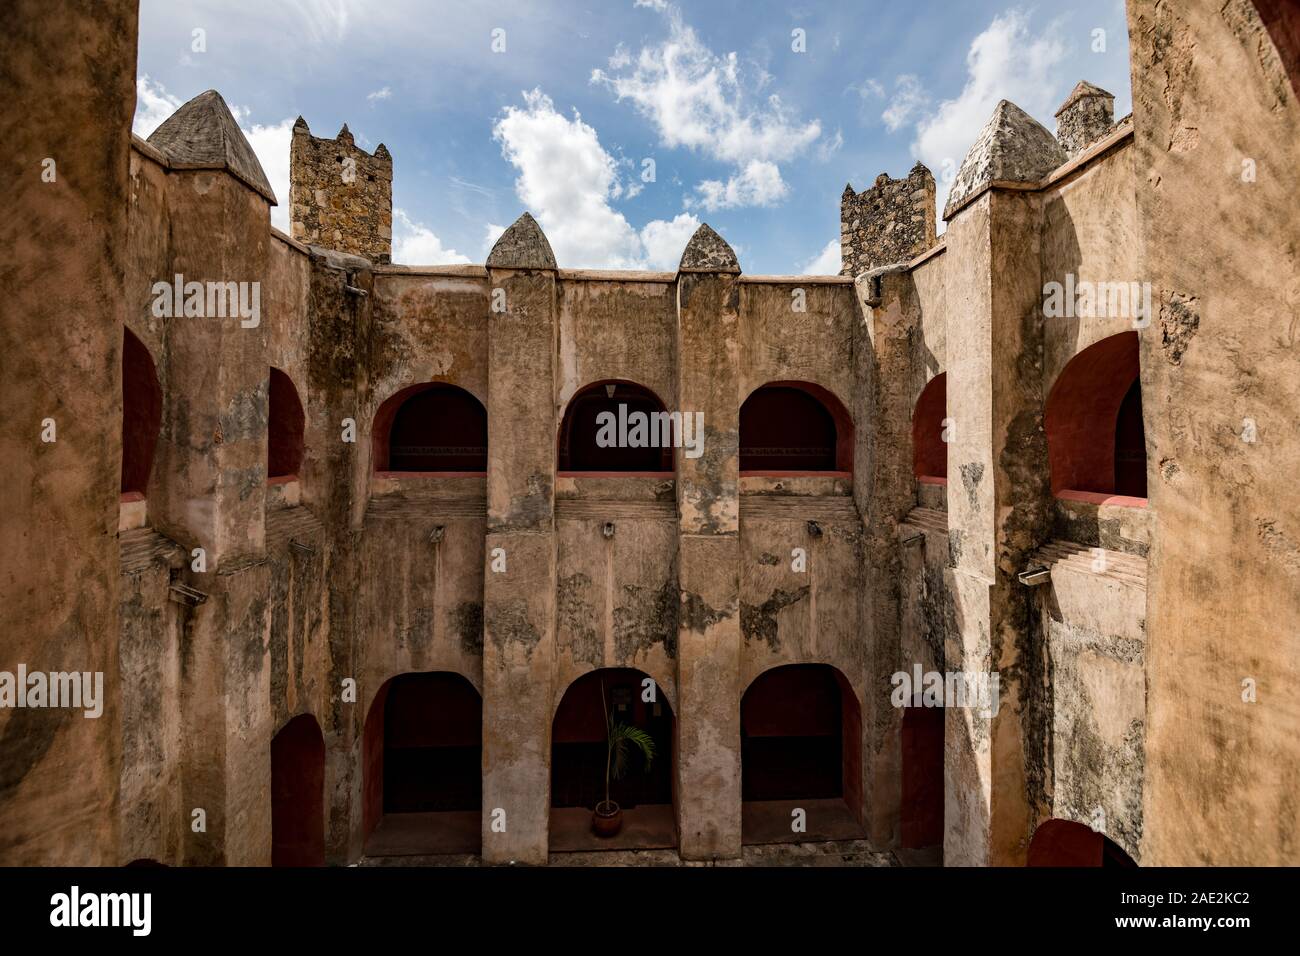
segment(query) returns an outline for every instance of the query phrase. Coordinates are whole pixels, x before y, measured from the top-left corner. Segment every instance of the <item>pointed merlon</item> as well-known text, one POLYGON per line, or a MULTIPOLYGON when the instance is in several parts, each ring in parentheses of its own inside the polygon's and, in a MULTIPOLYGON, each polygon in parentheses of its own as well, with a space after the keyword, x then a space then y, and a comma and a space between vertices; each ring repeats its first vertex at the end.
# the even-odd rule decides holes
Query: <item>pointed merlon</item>
POLYGON ((310 132, 308 125, 303 116, 299 115, 293 125, 293 132, 296 133, 300 132, 309 134, 310 132))
POLYGON ((528 212, 524 212, 497 240, 487 258, 487 268, 534 269, 556 269, 556 261, 549 242, 538 223, 528 212))
POLYGON ((841 197, 842 201, 853 198, 856 195, 850 183, 847 183, 841 197))
POLYGON ((349 129, 345 122, 335 139, 340 142, 350 144, 354 144, 354 138, 349 129))
POLYGON ((727 273, 739 274, 741 270, 735 253, 726 241, 706 223, 700 225, 686 246, 680 261, 679 272, 727 273))
POLYGON ((1071 92, 1066 100, 1054 115, 1058 117, 1064 112, 1082 99, 1096 97, 1114 101, 1114 95, 1103 89, 1087 81, 1080 81, 1071 92))
POLYGON ((208 90, 185 103, 150 135, 147 141, 162 152, 179 168, 224 168, 262 195, 273 205, 278 202, 255 153, 242 132, 223 98, 214 90, 208 90))
POLYGON ((1010 101, 1002 100, 968 152, 956 176, 945 207, 943 218, 948 220, 973 197, 994 182, 1037 183, 1068 159, 1067 153, 1051 132, 1010 101))
POLYGON ((380 143, 374 151, 373 156, 377 158, 387 159, 391 159, 391 155, 384 144, 380 143))

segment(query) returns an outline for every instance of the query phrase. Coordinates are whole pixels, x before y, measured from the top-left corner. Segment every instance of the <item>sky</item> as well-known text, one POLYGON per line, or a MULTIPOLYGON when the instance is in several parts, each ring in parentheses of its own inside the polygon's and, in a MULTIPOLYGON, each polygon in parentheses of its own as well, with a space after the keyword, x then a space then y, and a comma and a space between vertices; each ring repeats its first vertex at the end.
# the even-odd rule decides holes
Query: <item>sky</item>
POLYGON ((289 142, 292 123, 301 114, 316 136, 334 137, 346 122, 360 147, 372 151, 382 142, 394 157, 394 262, 415 265, 482 263, 497 236, 526 209, 541 223, 562 268, 675 269, 688 239, 706 221, 730 242, 748 274, 833 274, 839 271, 839 202, 846 183, 861 191, 882 172, 903 177, 919 159, 937 177, 939 210, 963 157, 1001 99, 1011 100, 1054 132, 1054 114, 1078 80, 1086 79, 1114 93, 1117 119, 1131 110, 1124 0, 908 0, 799 0, 793 3, 723 0, 142 0, 134 131, 144 137, 185 101, 211 88, 221 92, 258 155, 279 202, 271 222, 288 233, 289 142))

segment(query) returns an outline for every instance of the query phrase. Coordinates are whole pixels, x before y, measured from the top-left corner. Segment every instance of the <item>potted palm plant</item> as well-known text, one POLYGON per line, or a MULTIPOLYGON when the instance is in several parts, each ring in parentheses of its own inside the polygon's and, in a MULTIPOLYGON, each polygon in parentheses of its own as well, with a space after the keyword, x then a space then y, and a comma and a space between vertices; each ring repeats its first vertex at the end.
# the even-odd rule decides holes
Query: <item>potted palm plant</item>
POLYGON ((649 734, 639 728, 615 720, 606 700, 604 680, 601 684, 602 704, 607 734, 607 757, 605 775, 605 798, 596 805, 593 815, 592 829, 597 836, 606 838, 615 836, 622 828, 622 809, 610 796, 611 780, 621 779, 627 771, 630 750, 634 748, 640 752, 644 760, 644 769, 648 771, 655 754, 655 744, 649 734))

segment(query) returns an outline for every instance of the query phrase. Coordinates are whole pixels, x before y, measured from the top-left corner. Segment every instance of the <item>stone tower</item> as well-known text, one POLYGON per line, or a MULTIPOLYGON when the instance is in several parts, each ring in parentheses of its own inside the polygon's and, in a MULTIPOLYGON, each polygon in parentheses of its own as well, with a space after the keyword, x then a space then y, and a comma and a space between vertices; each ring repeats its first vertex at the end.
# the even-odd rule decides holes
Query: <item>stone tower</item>
POLYGON ((304 119, 299 116, 293 128, 290 156, 291 235, 294 239, 367 258, 376 263, 389 263, 391 259, 392 225, 392 157, 382 142, 371 155, 356 145, 346 123, 335 139, 319 138, 312 135, 304 119))
POLYGON ((1057 138, 1071 158, 1110 132, 1114 125, 1114 95, 1086 81, 1080 81, 1055 115, 1058 123, 1057 138))
POLYGON ((856 194, 848 183, 841 198, 841 231, 842 275, 855 276, 878 267, 909 261, 936 243, 935 201, 936 195, 935 179, 929 169, 918 162, 904 179, 893 180, 885 173, 880 173, 872 187, 856 194))

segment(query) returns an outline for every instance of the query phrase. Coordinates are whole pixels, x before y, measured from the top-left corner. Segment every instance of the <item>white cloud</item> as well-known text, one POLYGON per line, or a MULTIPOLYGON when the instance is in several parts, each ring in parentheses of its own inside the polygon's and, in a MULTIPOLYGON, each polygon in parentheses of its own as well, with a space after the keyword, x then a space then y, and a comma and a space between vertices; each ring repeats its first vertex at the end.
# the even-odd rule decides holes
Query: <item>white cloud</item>
POLYGON ((485 229, 485 236, 483 248, 483 257, 484 261, 499 238, 505 232, 507 227, 493 223, 489 223, 485 229))
POLYGON ((773 163, 756 159, 750 161, 740 172, 730 178, 725 184, 716 180, 707 180, 697 184, 698 199, 687 199, 688 206, 698 204, 708 211, 746 206, 769 206, 784 198, 788 193, 788 188, 781 176, 779 168, 773 163))
MULTIPOLYGON (((659 45, 643 47, 633 59, 621 50, 610 60, 610 71, 594 70, 590 81, 608 87, 620 101, 627 99, 655 125, 662 144, 670 148, 684 147, 738 167, 733 179, 743 178, 748 165, 756 160, 771 164, 788 161, 804 153, 822 134, 819 121, 801 122, 776 94, 758 98, 753 93, 764 86, 768 77, 761 69, 755 81, 747 85, 736 53, 716 54, 703 43, 674 6, 660 2, 642 4, 666 13, 670 36, 659 45)), ((712 189, 708 181, 699 187, 707 193, 712 189)))
POLYGON ((385 86, 380 89, 367 94, 367 100, 372 104, 378 101, 390 99, 392 95, 391 87, 385 86))
POLYGON ((653 270, 675 271, 687 244, 701 224, 698 218, 690 213, 680 213, 670 221, 654 220, 642 228, 639 235, 645 252, 645 267, 653 270))
POLYGON ((174 113, 183 103, 180 99, 168 93, 162 85, 151 80, 147 74, 141 74, 137 81, 137 101, 132 130, 137 136, 147 139, 159 125, 174 113))
POLYGON ((1055 104, 1064 97, 1063 81, 1057 70, 1067 54, 1056 23, 1040 35, 1031 34, 1028 15, 1016 9, 995 18, 987 29, 973 39, 967 55, 967 80, 960 94, 918 120, 911 152, 936 174, 940 215, 957 169, 1000 100, 1010 100, 1032 115, 1050 118, 1055 104))
MULTIPOLYGON (((647 238, 657 245, 664 240, 664 230, 684 219, 679 215, 672 224, 650 223, 640 234, 610 202, 628 195, 631 190, 619 179, 619 164, 601 145, 596 131, 575 111, 570 119, 556 111, 552 101, 539 89, 524 93, 524 107, 505 107, 493 127, 493 137, 501 144, 503 156, 517 169, 516 195, 538 220, 554 250, 558 263, 567 268, 643 268, 662 251, 648 255, 647 238)), ((679 257, 685 242, 675 252, 679 257)))
POLYGON ((414 265, 440 265, 469 263, 470 259, 452 249, 445 247, 437 235, 428 227, 411 219, 403 209, 396 207, 393 211, 393 262, 414 265))
POLYGON ((842 266, 841 253, 841 244, 838 237, 829 241, 823 249, 801 267, 800 274, 807 275, 839 275, 842 266))
POLYGON ((241 123, 241 129, 254 150, 279 204, 271 208, 271 224, 286 234, 290 232, 289 212, 290 208, 290 145, 295 118, 287 118, 271 126, 254 124, 250 127, 241 123))
POLYGON ((881 116, 887 128, 892 132, 896 131, 906 124, 914 114, 929 104, 929 98, 916 74, 903 74, 896 79, 895 93, 890 103, 881 116))

